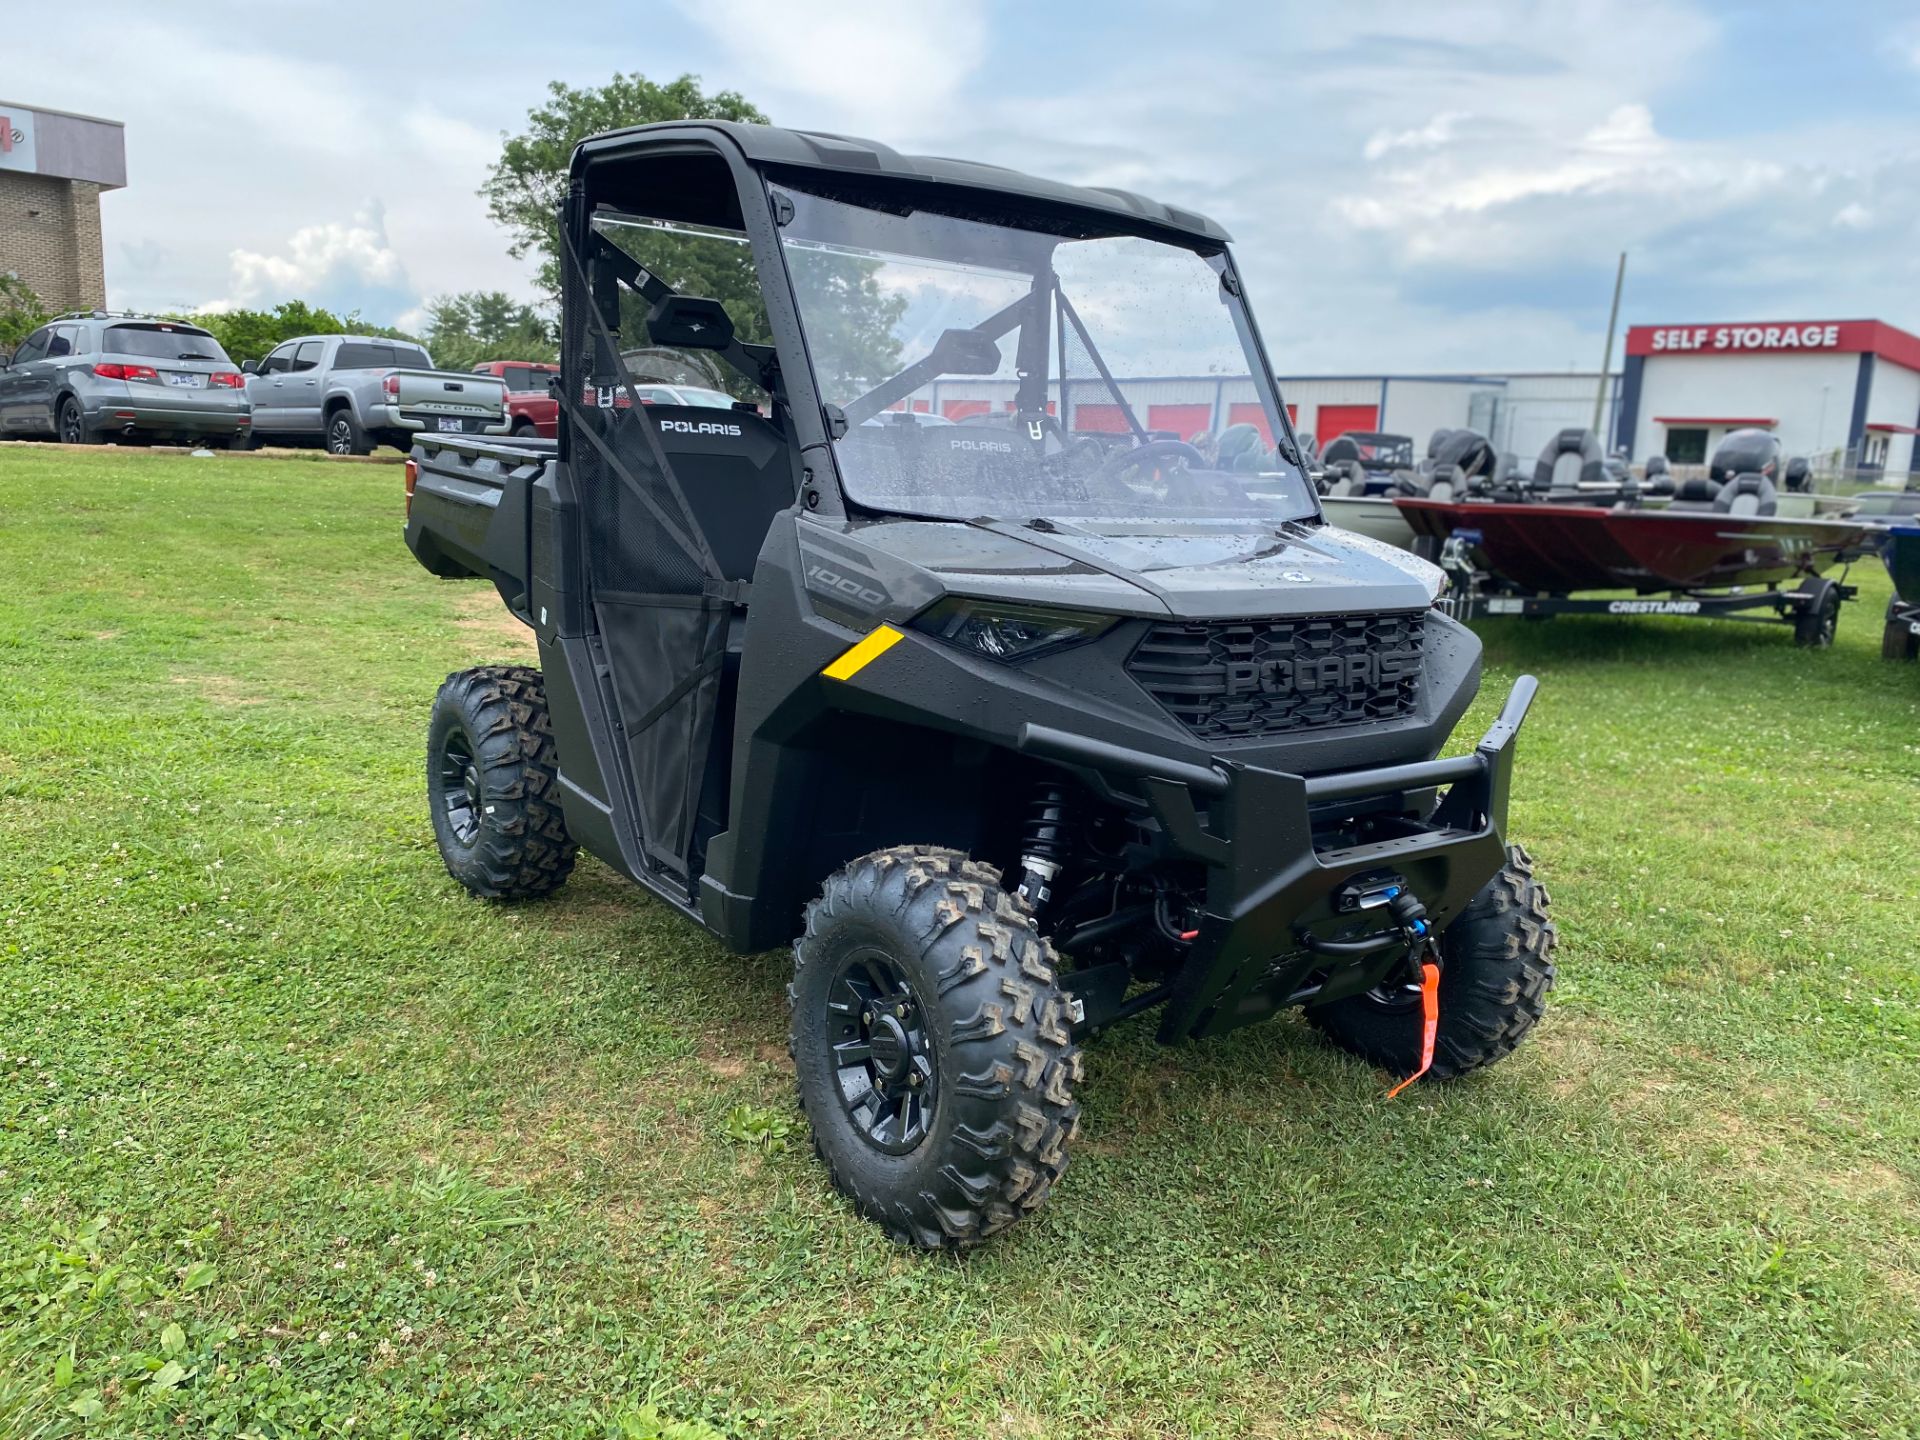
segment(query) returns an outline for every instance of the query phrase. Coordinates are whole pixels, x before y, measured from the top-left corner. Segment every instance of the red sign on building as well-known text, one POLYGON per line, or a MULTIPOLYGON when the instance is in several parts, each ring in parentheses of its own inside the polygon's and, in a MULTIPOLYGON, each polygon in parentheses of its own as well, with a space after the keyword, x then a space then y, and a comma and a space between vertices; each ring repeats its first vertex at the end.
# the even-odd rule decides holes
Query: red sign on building
POLYGON ((1697 325, 1638 325, 1628 328, 1626 354, 1639 357, 1699 355, 1807 353, 1872 353, 1912 368, 1920 368, 1920 338, 1877 320, 1736 323, 1697 325))

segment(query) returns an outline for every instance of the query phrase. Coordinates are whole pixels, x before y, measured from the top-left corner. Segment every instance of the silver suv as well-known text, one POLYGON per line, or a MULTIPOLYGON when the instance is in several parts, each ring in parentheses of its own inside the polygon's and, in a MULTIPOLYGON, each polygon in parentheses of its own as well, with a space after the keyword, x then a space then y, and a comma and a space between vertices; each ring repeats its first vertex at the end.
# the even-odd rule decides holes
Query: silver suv
POLYGON ((244 444, 253 416, 243 376, 212 335, 191 323, 95 311, 67 314, 31 333, 9 358, 0 358, 0 436, 55 438, 72 444, 94 444, 117 438, 244 444))

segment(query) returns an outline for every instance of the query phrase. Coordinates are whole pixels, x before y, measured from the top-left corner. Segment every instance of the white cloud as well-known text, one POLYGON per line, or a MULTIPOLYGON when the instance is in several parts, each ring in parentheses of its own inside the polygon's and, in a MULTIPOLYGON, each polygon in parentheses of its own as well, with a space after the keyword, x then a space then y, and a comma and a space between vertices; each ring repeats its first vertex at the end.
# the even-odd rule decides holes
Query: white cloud
POLYGON ((1377 160, 1396 150, 1429 150, 1439 148, 1452 140, 1458 125, 1472 117, 1466 111, 1446 111, 1435 115, 1422 126, 1396 132, 1378 130, 1367 141, 1363 153, 1368 160, 1377 160))
POLYGON ((684 17, 701 28, 740 72, 739 86, 784 123, 812 127, 895 133, 946 113, 961 86, 988 52, 988 13, 976 0, 896 0, 880 15, 871 6, 835 0, 798 5, 791 0, 675 0, 684 17))
POLYGON ((384 210, 377 201, 368 201, 349 223, 331 222, 303 227, 292 234, 283 253, 263 254, 242 249, 231 252, 231 299, 243 305, 323 293, 346 285, 388 290, 404 289, 408 284, 406 267, 388 241, 384 226, 384 210))
POLYGON ((1873 223, 1873 212, 1858 202, 1849 202, 1833 215, 1831 223, 1834 228, 1854 230, 1866 229, 1873 223))

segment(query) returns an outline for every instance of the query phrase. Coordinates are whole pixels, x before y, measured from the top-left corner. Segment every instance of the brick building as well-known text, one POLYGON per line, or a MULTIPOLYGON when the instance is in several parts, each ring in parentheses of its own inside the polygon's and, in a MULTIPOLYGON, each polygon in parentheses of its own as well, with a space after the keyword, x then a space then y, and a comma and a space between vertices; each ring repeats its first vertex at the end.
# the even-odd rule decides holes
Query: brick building
POLYGON ((53 312, 104 307, 106 301, 99 199, 102 192, 126 186, 124 129, 121 123, 0 100, 0 274, 14 274, 53 312))

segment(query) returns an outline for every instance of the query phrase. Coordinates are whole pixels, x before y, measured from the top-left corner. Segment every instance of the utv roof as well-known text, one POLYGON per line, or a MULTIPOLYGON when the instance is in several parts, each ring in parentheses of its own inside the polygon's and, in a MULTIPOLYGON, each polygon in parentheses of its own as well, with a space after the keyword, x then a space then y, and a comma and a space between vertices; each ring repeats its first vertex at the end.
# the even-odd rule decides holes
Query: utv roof
POLYGON ((1118 188, 1074 186, 994 165, 934 156, 904 154, 877 142, 837 134, 722 121, 673 121, 627 128, 588 138, 576 148, 571 166, 575 175, 596 158, 611 158, 635 146, 635 142, 681 138, 734 147, 750 164, 826 171, 853 178, 913 182, 996 192, 1050 205, 1100 212, 1217 244, 1225 244, 1232 238, 1220 224, 1195 211, 1172 206, 1118 188))

